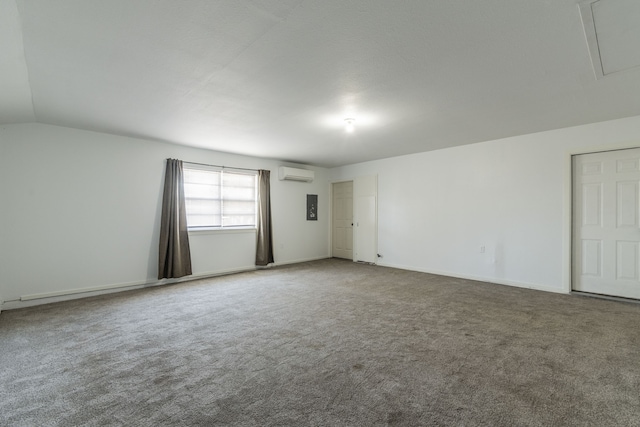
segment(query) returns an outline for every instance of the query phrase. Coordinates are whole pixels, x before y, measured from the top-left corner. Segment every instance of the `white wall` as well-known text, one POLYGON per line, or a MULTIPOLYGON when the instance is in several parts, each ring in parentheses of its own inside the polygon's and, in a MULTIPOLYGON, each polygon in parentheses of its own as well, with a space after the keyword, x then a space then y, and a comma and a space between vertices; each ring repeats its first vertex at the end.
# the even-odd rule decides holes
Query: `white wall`
MULTIPOLYGON (((61 293, 120 285, 156 283, 161 195, 166 158, 220 165, 271 170, 273 233, 276 264, 329 257, 328 234, 329 230, 328 173, 327 169, 307 167, 316 171, 314 183, 286 182, 278 180, 277 167, 284 162, 221 153, 175 145, 39 124, 0 126, 0 196, 1 200, 0 255, 0 292, 7 308, 27 305, 16 301, 23 296, 61 293), (306 193, 319 195, 319 221, 306 221, 306 193)), ((190 235, 194 276, 207 275, 254 268, 255 231, 207 232, 190 235)))
MULTIPOLYGON (((156 282, 157 246, 164 160, 169 157, 191 161, 271 170, 274 238, 276 263, 286 263, 329 256, 329 218, 328 183, 368 175, 378 175, 378 253, 383 255, 378 264, 561 292, 568 292, 570 259, 570 154, 640 146, 640 117, 629 118, 335 168, 330 171, 317 167, 313 184, 277 181, 277 161, 227 154, 156 142, 38 124, 0 126, 0 296, 5 302, 3 308, 21 306, 20 296, 81 290, 114 285, 156 282), (306 193, 319 195, 319 221, 305 221, 306 193)), ((253 268, 254 235, 232 232, 191 235, 195 276, 253 268)))
POLYGON ((630 118, 540 133, 341 167, 332 169, 330 179, 335 182, 365 175, 378 175, 378 253, 384 255, 377 264, 559 292, 569 292, 570 244, 570 155, 583 152, 640 146, 640 117, 630 118))

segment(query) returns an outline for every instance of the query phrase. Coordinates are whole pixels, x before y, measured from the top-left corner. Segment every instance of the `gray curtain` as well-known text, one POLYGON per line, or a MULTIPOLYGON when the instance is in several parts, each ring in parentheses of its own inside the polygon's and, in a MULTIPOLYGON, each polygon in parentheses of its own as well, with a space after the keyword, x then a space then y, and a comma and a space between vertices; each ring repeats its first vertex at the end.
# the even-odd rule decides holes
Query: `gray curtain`
POLYGON ((158 279, 169 278, 177 278, 192 274, 191 258, 188 238, 183 178, 183 161, 167 158, 162 207, 159 254, 158 279))
POLYGON ((255 264, 258 266, 264 266, 274 262, 272 239, 271 222, 270 189, 270 170, 258 170, 258 213, 257 236, 257 242, 256 259, 255 264))

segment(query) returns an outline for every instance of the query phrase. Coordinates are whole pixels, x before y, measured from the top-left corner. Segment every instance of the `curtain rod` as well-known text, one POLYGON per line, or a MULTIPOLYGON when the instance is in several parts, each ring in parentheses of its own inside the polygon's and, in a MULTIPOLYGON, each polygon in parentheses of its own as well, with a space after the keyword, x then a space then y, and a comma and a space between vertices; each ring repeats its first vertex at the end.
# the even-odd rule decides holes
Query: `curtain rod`
POLYGON ((195 165, 198 165, 212 167, 216 167, 224 169, 227 168, 227 169, 244 170, 257 172, 260 170, 256 169, 244 168, 235 167, 231 167, 219 165, 206 164, 193 162, 183 161, 183 163, 195 165))

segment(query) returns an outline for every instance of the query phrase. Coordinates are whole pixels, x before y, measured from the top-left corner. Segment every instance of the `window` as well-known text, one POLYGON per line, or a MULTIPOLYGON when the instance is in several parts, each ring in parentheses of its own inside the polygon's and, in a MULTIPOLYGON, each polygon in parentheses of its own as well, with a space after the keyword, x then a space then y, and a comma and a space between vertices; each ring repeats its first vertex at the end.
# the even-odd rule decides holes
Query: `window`
POLYGON ((196 167, 184 165, 184 182, 187 222, 189 229, 234 228, 256 228, 257 199, 257 174, 253 172, 223 170, 201 166, 196 167))

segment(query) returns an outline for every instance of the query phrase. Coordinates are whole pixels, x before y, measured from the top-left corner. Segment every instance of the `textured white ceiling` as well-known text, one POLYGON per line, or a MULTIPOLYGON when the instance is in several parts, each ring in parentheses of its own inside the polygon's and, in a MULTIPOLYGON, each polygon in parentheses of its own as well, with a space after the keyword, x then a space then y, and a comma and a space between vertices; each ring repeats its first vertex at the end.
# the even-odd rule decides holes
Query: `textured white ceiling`
POLYGON ((0 0, 0 123, 11 123, 30 122, 35 120, 28 75, 27 65, 25 61, 22 36, 19 17, 15 2, 11 0, 0 0))
POLYGON ((224 151, 329 166, 345 164, 441 148, 640 114, 640 69, 627 70, 595 80, 576 0, 401 0, 179 0, 0 0, 1 12, 16 4, 18 12, 2 18, 23 32, 0 43, 3 56, 7 50, 12 56, 24 43, 24 57, 8 67, 25 71, 1 79, 0 88, 30 86, 16 91, 15 101, 0 100, 0 123, 22 120, 40 122, 160 140, 224 151), (356 117, 356 133, 348 135, 343 132, 343 118, 356 117), (15 105, 15 111, 5 112, 7 105, 15 105))

